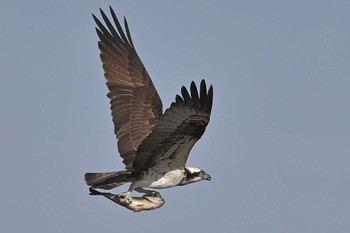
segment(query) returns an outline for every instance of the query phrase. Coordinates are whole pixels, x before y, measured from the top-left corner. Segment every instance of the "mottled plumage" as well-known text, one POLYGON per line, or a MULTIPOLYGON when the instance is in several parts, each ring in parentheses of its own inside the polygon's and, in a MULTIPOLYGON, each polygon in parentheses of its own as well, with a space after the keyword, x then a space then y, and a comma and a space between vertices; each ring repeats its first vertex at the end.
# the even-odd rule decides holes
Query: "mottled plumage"
POLYGON ((85 173, 86 184, 94 188, 109 189, 131 182, 131 186, 125 195, 125 201, 130 201, 130 193, 134 190, 148 194, 151 192, 142 187, 159 188, 165 188, 192 183, 205 179, 210 181, 210 176, 200 169, 185 166, 189 153, 193 146, 202 136, 209 122, 213 99, 213 89, 211 85, 208 90, 204 79, 200 82, 199 90, 193 81, 188 91, 185 87, 181 87, 181 96, 177 95, 170 107, 163 114, 161 100, 146 70, 137 54, 131 38, 127 22, 124 17, 126 35, 124 32, 111 6, 110 10, 115 27, 101 9, 100 12, 106 26, 93 14, 93 17, 97 25, 96 29, 99 39, 98 45, 109 92, 107 96, 110 100, 115 133, 118 140, 118 149, 125 165, 125 170, 116 172, 98 173, 85 173))

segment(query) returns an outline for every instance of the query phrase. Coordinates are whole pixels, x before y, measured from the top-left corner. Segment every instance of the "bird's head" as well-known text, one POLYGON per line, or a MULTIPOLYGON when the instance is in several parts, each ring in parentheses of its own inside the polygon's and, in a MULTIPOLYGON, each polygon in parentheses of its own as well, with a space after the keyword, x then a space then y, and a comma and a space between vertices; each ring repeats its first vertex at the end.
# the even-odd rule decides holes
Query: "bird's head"
POLYGON ((185 167, 185 175, 184 177, 178 185, 182 186, 185 185, 203 180, 207 180, 209 181, 211 180, 211 176, 201 169, 193 167, 185 167))

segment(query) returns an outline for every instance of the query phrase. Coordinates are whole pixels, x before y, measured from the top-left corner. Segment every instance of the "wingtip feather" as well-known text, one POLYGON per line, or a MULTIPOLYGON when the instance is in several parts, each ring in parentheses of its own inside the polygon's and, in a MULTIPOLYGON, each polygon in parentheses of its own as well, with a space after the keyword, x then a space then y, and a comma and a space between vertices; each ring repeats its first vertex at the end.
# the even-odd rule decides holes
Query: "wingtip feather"
POLYGON ((182 96, 184 101, 186 102, 184 103, 192 103, 192 100, 188 91, 185 86, 182 86, 181 91, 182 96))
POLYGON ((192 100, 195 105, 200 105, 199 96, 198 92, 197 87, 194 81, 192 81, 190 87, 192 100))

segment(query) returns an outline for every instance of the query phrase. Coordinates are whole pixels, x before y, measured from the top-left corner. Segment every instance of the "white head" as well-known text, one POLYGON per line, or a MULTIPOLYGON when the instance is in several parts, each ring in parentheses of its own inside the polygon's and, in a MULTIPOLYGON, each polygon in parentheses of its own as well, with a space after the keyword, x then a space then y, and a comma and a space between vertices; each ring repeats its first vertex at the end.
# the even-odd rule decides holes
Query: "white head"
POLYGON ((203 180, 207 180, 209 181, 211 180, 211 176, 201 169, 193 167, 185 167, 185 175, 184 177, 178 185, 183 186, 181 185, 185 185, 203 180))

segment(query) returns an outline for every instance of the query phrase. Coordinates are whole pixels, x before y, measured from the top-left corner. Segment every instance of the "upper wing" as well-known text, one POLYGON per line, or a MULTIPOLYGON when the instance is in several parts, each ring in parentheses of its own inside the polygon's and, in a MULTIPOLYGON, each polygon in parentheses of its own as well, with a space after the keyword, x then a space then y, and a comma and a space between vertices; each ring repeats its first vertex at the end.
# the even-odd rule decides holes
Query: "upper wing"
POLYGON ((181 88, 182 96, 176 95, 176 101, 172 103, 170 108, 166 110, 164 114, 160 118, 160 120, 151 133, 141 144, 138 149, 133 165, 134 171, 139 172, 145 170, 150 167, 168 167, 177 168, 184 167, 190 151, 193 146, 202 136, 209 122, 213 99, 213 89, 211 85, 207 92, 206 84, 203 79, 200 85, 200 96, 198 93, 197 88, 194 82, 191 83, 190 91, 192 95, 190 95, 185 87, 181 88))
POLYGON ((96 29, 99 39, 98 45, 101 53, 100 55, 102 62, 109 91, 108 96, 110 100, 114 126, 114 131, 118 140, 118 150, 127 169, 131 167, 138 147, 141 143, 149 134, 157 123, 162 112, 162 103, 158 94, 145 68, 137 54, 131 38, 126 19, 124 17, 124 21, 126 32, 126 36, 112 8, 110 6, 110 10, 116 29, 109 20, 104 12, 100 8, 100 12, 107 28, 99 21, 95 15, 92 15, 98 27, 96 29))

